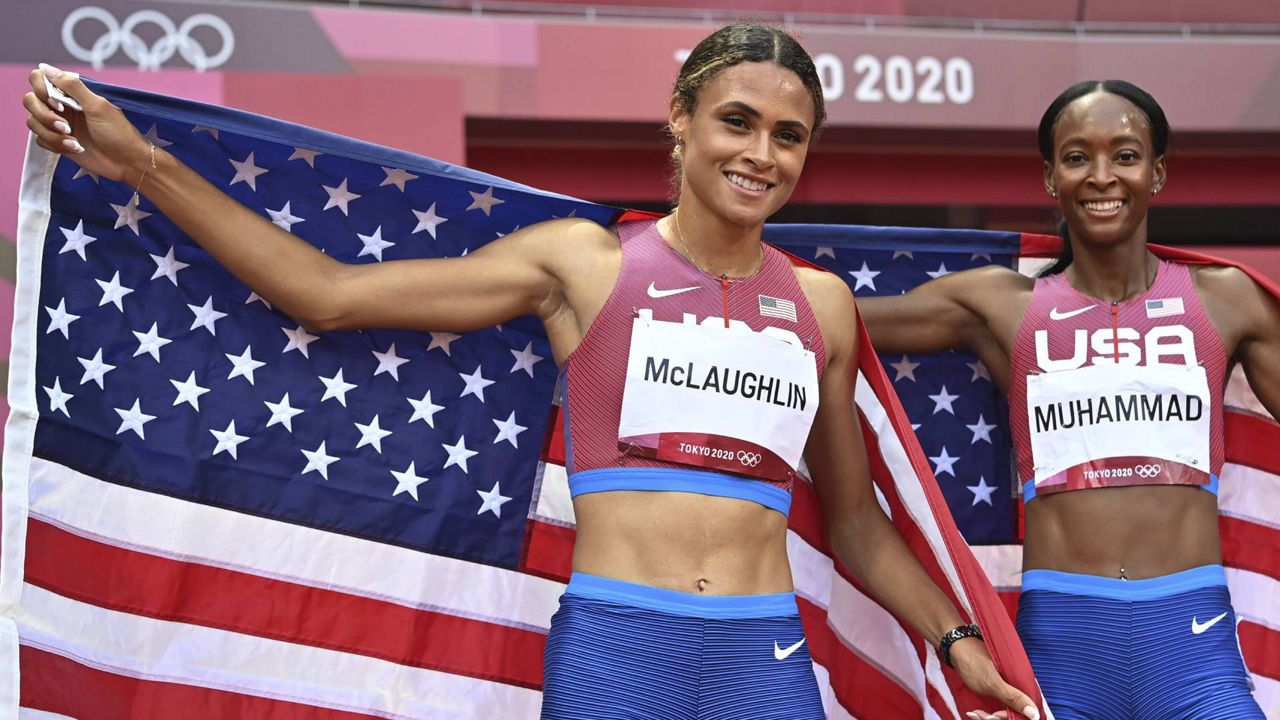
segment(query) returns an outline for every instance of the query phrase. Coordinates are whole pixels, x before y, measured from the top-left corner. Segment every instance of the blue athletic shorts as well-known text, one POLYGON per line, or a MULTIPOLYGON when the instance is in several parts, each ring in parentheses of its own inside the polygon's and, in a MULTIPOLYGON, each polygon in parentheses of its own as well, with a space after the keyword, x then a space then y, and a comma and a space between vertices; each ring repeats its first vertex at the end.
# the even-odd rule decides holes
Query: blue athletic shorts
POLYGON ((1225 574, 1221 565, 1205 566, 1157 578, 1131 581, 1043 570, 1025 572, 1016 625, 1040 685, 1057 720, 1266 720, 1250 691, 1248 675, 1240 653, 1225 574))
POLYGON ((825 716, 793 593, 747 596, 707 596, 690 594, 575 573, 551 623, 545 654, 542 720, 822 720, 825 716))

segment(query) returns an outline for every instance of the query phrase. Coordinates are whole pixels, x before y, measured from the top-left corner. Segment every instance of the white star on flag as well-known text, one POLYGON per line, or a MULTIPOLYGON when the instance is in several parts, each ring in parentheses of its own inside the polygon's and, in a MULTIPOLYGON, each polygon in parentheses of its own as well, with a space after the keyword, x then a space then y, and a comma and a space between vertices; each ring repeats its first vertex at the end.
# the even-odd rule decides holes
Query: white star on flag
POLYGON ((135 291, 120 284, 120 274, 117 270, 110 281, 94 280, 101 287, 103 294, 98 304, 100 307, 110 303, 114 305, 123 313, 122 299, 127 295, 135 291))
POLYGON ((288 159, 290 161, 297 159, 301 159, 314 169, 315 166, 315 157, 324 154, 318 151, 299 148, 295 147, 293 152, 288 159))
POLYGON ((103 362, 102 351, 100 348, 93 358, 89 359, 76 357, 77 359, 84 368, 85 372, 81 380, 82 385, 92 380, 102 389, 105 389, 104 382, 105 374, 115 369, 115 366, 103 362))
POLYGON ((320 339, 319 336, 311 334, 301 326, 294 328, 281 327, 281 331, 288 337, 288 341, 281 354, 285 354, 292 350, 298 351, 305 357, 309 359, 309 353, 308 346, 312 343, 320 339))
POLYGON ((949 274, 953 271, 947 269, 944 262, 940 262, 939 270, 933 271, 925 271, 931 278, 936 279, 949 274))
POLYGON ((270 303, 256 293, 251 291, 251 293, 245 301, 244 304, 250 304, 254 302, 260 302, 269 309, 273 309, 271 303, 270 303))
POLYGON ((396 352, 396 346, 394 341, 386 352, 371 351, 379 363, 373 374, 375 377, 380 374, 385 373, 389 374, 394 380, 399 381, 398 372, 398 368, 402 365, 409 362, 409 359, 399 357, 396 352))
POLYGON ((127 225, 140 238, 139 222, 152 214, 145 211, 141 211, 132 201, 128 201, 123 205, 110 204, 118 215, 113 229, 118 229, 127 225))
POLYGON ((381 167, 386 176, 379 186, 395 185, 402 193, 405 189, 405 183, 411 180, 420 177, 401 169, 385 167, 381 167))
POLYGON ((881 271, 870 270, 866 261, 863 261, 861 269, 859 270, 848 271, 848 273, 856 279, 855 288, 855 292, 864 287, 869 287, 872 291, 876 291, 876 287, 873 279, 881 273, 881 271))
POLYGON ((393 497, 402 493, 408 493, 415 501, 419 500, 417 489, 422 484, 428 482, 428 478, 416 475, 416 464, 412 461, 404 472, 399 472, 392 470, 391 473, 398 483, 392 494, 393 497))
POLYGON ((991 497, 997 488, 996 486, 987 485, 984 477, 980 477, 979 483, 975 485, 970 485, 966 486, 974 495, 971 507, 976 505, 980 502, 984 502, 990 506, 994 505, 991 497))
POLYGON ((945 410, 945 411, 954 415, 955 413, 952 403, 960 396, 949 394, 944 384, 938 394, 927 396, 936 403, 933 411, 934 415, 945 410))
POLYGON ((895 251, 890 261, 895 260, 899 257, 906 257, 909 259, 914 260, 914 256, 912 251, 895 251))
POLYGON ((484 402, 484 389, 495 382, 484 378, 481 374, 482 366, 478 365, 476 369, 473 373, 469 375, 459 372, 459 377, 464 381, 465 386, 459 397, 464 397, 469 394, 476 396, 482 402, 484 402))
POLYGON ((520 351, 509 349, 516 361, 510 372, 514 373, 523 369, 530 378, 534 377, 534 365, 545 358, 534 353, 532 349, 533 342, 529 341, 524 349, 520 351))
POLYGON ((346 407, 346 393, 358 386, 345 382, 343 375, 343 371, 340 367, 334 376, 328 378, 322 377, 319 378, 325 386, 326 389, 322 397, 321 402, 332 398, 337 400, 344 407, 346 407))
POLYGON ((358 448, 367 445, 371 445, 380 454, 382 453, 381 440, 386 437, 392 434, 392 431, 381 429, 378 415, 375 415, 369 424, 354 423, 360 433, 361 437, 356 446, 358 448))
POLYGON ((328 193, 329 198, 322 210, 327 210, 335 207, 339 208, 344 215, 349 215, 349 203, 362 196, 351 192, 347 188, 348 180, 344 178, 338 187, 321 186, 328 193))
POLYGON ((459 335, 447 332, 429 332, 431 340, 427 349, 428 351, 439 348, 447 355, 451 357, 451 351, 450 347, 451 343, 459 339, 459 335))
POLYGON ((213 128, 200 125, 196 125, 191 129, 191 133, 206 132, 212 136, 216 140, 220 139, 219 129, 213 128))
POLYGON ((174 247, 170 247, 166 255, 162 257, 154 254, 148 254, 156 264, 157 267, 150 279, 154 280, 164 276, 169 279, 175 287, 178 285, 177 276, 178 272, 189 267, 189 264, 176 260, 174 247))
POLYGON ((513 447, 518 448, 518 435, 528 429, 516 423, 513 410, 509 417, 504 421, 493 419, 492 421, 498 428, 498 433, 493 442, 496 444, 504 440, 508 440, 513 447))
POLYGON ((468 191, 472 198, 472 202, 465 210, 479 209, 487 216, 491 216, 491 211, 494 206, 504 203, 506 201, 493 197, 494 187, 489 187, 482 193, 477 193, 473 191, 468 191))
POLYGON ((224 451, 231 455, 233 459, 238 459, 237 454, 237 446, 250 438, 236 434, 235 421, 231 420, 226 429, 220 431, 215 429, 210 429, 210 433, 213 435, 217 442, 212 454, 214 456, 224 451))
POLYGON ((59 304, 57 308, 45 307, 50 316, 50 324, 46 331, 46 334, 54 332, 56 330, 61 331, 65 338, 69 340, 69 325, 80 317, 67 312, 65 306, 66 303, 65 298, 60 300, 59 304))
POLYGON ((76 173, 73 177, 73 180, 83 177, 89 177, 95 184, 99 184, 100 176, 97 175, 86 170, 82 167, 78 167, 76 173))
POLYGON ((152 326, 146 333, 132 331, 140 344, 133 354, 133 358, 143 354, 150 354, 156 362, 160 362, 160 348, 172 342, 170 339, 163 338, 158 335, 158 323, 153 322, 152 326))
POLYGON ((289 400, 289 395, 286 391, 279 402, 275 403, 268 401, 263 402, 271 412, 271 416, 266 424, 266 428, 276 424, 283 424, 287 431, 292 432, 291 419, 305 411, 291 407, 289 400))
POLYGON ((971 444, 975 444, 980 440, 984 440, 989 444, 993 444, 990 432, 998 426, 985 423, 984 415, 980 414, 979 418, 976 424, 966 426, 973 434, 971 444))
POLYGON ((242 354, 238 356, 231 354, 225 354, 225 357, 233 364, 233 368, 226 379, 230 380, 238 376, 245 377, 252 386, 255 382, 254 373, 258 368, 263 367, 265 363, 254 359, 251 355, 251 346, 247 346, 242 354))
POLYGON ((820 246, 816 248, 814 258, 815 260, 825 256, 835 259, 834 249, 831 247, 820 246))
POLYGON ((84 233, 83 227, 85 223, 81 219, 74 229, 60 228, 59 229, 67 240, 59 252, 60 254, 72 251, 76 252, 82 260, 86 260, 85 247, 97 239, 84 233))
POLYGON ((960 458, 949 456, 947 450, 944 445, 940 455, 936 456, 930 456, 928 459, 934 463, 934 473, 935 477, 939 476, 944 473, 950 474, 955 478, 954 465, 960 458))
POLYGON ((229 161, 235 169, 235 173, 228 186, 233 186, 239 182, 246 182, 256 193, 256 181, 257 177, 268 172, 267 169, 255 165, 255 156, 254 152, 250 152, 246 159, 242 161, 238 161, 228 158, 229 161))
POLYGON ((372 255, 380 262, 383 260, 382 251, 387 248, 393 247, 395 243, 383 239, 381 233, 381 226, 378 226, 372 235, 356 234, 363 246, 357 257, 368 255, 372 255))
POLYGON ((216 330, 214 324, 219 320, 226 317, 226 313, 214 310, 212 306, 212 296, 209 296, 206 301, 202 306, 187 305, 189 309, 193 312, 195 316, 189 329, 193 330, 199 327, 204 327, 212 335, 216 336, 216 330))
POLYGON ((988 381, 992 380, 988 370, 985 365, 981 360, 977 360, 965 364, 972 370, 972 376, 970 382, 976 382, 980 379, 984 379, 988 381))
POLYGON ((157 417, 142 412, 140 408, 140 401, 136 399, 133 405, 130 409, 114 408, 115 412, 120 416, 122 422, 116 433, 118 435, 130 430, 134 431, 140 439, 145 439, 144 430, 144 425, 157 417))
POLYGON ((475 491, 481 496, 482 504, 476 515, 480 515, 487 511, 491 511, 496 517, 501 517, 500 511, 503 504, 510 501, 512 499, 499 493, 499 484, 495 482, 493 488, 488 492, 480 490, 475 491))
POLYGON ((172 142, 163 139, 158 136, 158 131, 157 124, 153 123, 149 129, 144 135, 147 139, 159 149, 162 149, 172 145, 172 142))
POLYGON ((437 238, 437 227, 449 220, 436 214, 436 203, 432 203, 428 210, 424 212, 412 210, 413 214, 417 217, 418 222, 411 234, 415 234, 424 230, 428 231, 433 240, 437 238))
POLYGON ((310 451, 304 449, 300 450, 307 459, 307 463, 300 475, 313 471, 317 472, 326 480, 328 480, 328 466, 337 461, 338 457, 327 455, 326 444, 323 440, 316 450, 310 451))
POLYGON ((431 397, 431 392, 429 389, 421 400, 407 399, 414 409, 414 412, 408 422, 411 423, 417 420, 422 420, 430 427, 434 428, 434 415, 439 411, 444 409, 444 407, 433 403, 431 397))
POLYGON ((66 404, 69 399, 73 399, 74 395, 66 392, 60 387, 60 379, 56 377, 53 387, 43 387, 42 389, 48 394, 50 405, 50 412, 61 411, 66 417, 70 418, 70 414, 66 404))
POLYGON ((210 389, 199 386, 195 378, 195 372, 192 371, 186 381, 181 381, 170 379, 169 381, 179 393, 171 405, 176 406, 184 402, 188 403, 194 410, 199 411, 199 397, 209 391, 210 389))
POLYGON ((468 464, 468 459, 478 454, 478 452, 467 449, 465 442, 465 436, 461 436, 456 444, 451 446, 447 444, 441 444, 449 455, 442 469, 446 469, 451 466, 455 465, 461 468, 464 473, 469 473, 468 464))
POLYGON ((287 231, 292 232, 292 226, 305 221, 304 219, 293 215, 291 211, 291 202, 286 202, 284 206, 279 210, 266 209, 273 223, 287 231))
POLYGON ((916 381, 914 374, 915 369, 921 365, 921 363, 912 362, 905 354, 900 361, 895 363, 890 363, 890 367, 894 369, 896 373, 895 382, 907 378, 914 382, 916 381))

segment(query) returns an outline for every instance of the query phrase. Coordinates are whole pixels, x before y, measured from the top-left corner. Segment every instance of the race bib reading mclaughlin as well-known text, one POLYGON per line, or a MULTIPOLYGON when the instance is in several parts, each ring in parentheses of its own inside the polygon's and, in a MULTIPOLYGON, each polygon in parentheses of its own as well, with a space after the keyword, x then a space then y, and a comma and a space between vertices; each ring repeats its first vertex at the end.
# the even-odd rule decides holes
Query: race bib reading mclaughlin
POLYGON ((1205 370, 1202 366, 1165 364, 1134 366, 1104 364, 1027 376, 1027 413, 1037 494, 1071 489, 1140 484, 1208 484, 1210 468, 1210 400, 1205 370))
POLYGON ((818 380, 814 353, 805 349, 797 336, 784 329, 771 327, 757 333, 740 321, 732 321, 727 329, 722 318, 709 318, 699 325, 690 314, 683 323, 654 321, 650 312, 642 309, 633 326, 619 430, 619 446, 630 452, 637 452, 662 460, 782 482, 796 474, 818 403, 818 380))

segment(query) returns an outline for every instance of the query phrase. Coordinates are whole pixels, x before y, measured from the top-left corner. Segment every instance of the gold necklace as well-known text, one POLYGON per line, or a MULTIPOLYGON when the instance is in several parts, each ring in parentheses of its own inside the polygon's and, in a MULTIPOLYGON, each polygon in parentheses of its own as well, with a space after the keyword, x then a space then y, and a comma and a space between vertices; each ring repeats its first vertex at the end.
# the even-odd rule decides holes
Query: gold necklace
POLYGON ((714 273, 698 262, 684 240, 678 217, 678 209, 671 214, 676 232, 676 238, 687 259, 698 269, 706 274, 719 277, 723 282, 738 282, 756 274, 762 266, 764 261, 763 247, 758 244, 758 256, 754 268, 743 276, 730 278, 726 273, 714 273))

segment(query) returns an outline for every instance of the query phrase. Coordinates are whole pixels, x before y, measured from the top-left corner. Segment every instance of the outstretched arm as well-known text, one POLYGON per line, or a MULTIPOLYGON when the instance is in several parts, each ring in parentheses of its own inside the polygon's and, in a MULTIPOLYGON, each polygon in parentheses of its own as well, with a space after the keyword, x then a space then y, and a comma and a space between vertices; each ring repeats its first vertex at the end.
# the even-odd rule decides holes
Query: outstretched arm
POLYGON ((1243 320, 1241 339, 1237 347, 1235 357, 1241 364, 1255 394, 1274 419, 1280 421, 1280 302, 1268 292, 1242 273, 1238 271, 1231 305, 1243 320))
POLYGON ((1027 285, 1030 281, 1007 268, 992 266, 951 274, 925 283, 902 295, 859 298, 858 306, 877 352, 894 353, 928 353, 951 349, 967 348, 978 349, 991 335, 986 316, 993 314, 987 304, 1020 285, 1027 285))
POLYGON ((465 331, 485 327, 520 315, 535 314, 546 319, 565 303, 561 285, 563 256, 578 235, 598 241, 605 229, 584 220, 546 222, 515 232, 464 258, 396 261, 357 265, 339 262, 237 202, 162 149, 153 149, 113 104, 92 92, 74 73, 62 73, 52 81, 81 104, 84 112, 72 111, 47 98, 41 70, 34 70, 29 77, 33 90, 24 96, 28 125, 42 148, 68 156, 93 173, 137 188, 145 170, 141 191, 173 222, 249 287, 309 329, 319 331, 375 327, 465 331))
MULTIPOLYGON (((860 429, 853 411, 856 359, 858 351, 856 332, 856 307, 847 286, 834 276, 810 279, 806 286, 819 317, 830 359, 821 380, 819 408, 806 450, 806 461, 821 503, 829 540, 836 555, 883 606, 907 622, 935 647, 946 632, 964 623, 959 614, 921 566, 878 503, 873 488, 860 429)), ((955 643, 950 653, 955 667, 970 688, 1034 719, 1039 717, 1029 696, 1006 683, 996 670, 981 641, 966 638, 955 643)), ((1003 717, 979 712, 972 716, 982 720, 1003 717)))

